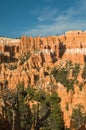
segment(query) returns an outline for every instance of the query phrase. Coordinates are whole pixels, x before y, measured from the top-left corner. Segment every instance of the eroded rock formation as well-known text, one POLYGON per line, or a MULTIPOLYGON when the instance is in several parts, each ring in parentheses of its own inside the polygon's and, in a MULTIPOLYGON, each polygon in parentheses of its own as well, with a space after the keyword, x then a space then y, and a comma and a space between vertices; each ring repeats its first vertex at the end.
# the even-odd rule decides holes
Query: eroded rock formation
POLYGON ((85 108, 86 110, 86 99, 85 101, 86 95, 86 81, 81 77, 84 64, 86 63, 86 31, 83 32, 79 30, 75 31, 70 31, 65 33, 65 35, 57 36, 37 37, 35 38, 23 36, 19 39, 0 38, 0 91, 2 91, 7 87, 9 87, 9 89, 15 89, 18 84, 19 83, 23 81, 25 87, 31 86, 34 87, 41 88, 45 90, 51 86, 56 86, 56 90, 61 98, 61 107, 64 113, 65 126, 70 127, 70 118, 72 111, 73 107, 77 104, 82 104, 85 108), (63 84, 59 83, 56 82, 55 78, 51 75, 51 71, 54 67, 61 66, 61 65, 65 66, 66 61, 70 60, 74 63, 80 64, 80 68, 81 70, 77 78, 80 83, 83 83, 83 87, 81 92, 77 84, 74 84, 74 93, 71 91, 67 92, 66 88, 63 84), (67 104, 68 106, 68 111, 66 108, 67 104))

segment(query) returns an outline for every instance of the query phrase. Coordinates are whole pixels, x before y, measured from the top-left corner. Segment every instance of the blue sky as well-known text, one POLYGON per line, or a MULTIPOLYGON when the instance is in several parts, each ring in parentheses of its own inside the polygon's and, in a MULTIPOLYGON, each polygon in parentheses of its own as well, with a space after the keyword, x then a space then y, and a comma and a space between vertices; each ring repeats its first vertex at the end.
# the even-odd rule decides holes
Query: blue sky
POLYGON ((80 29, 81 30, 85 30, 86 28, 86 0, 0 0, 0 36, 12 37, 17 38, 23 35, 27 35, 28 36, 32 35, 33 37, 36 36, 56 35, 60 34, 64 34, 65 31, 72 30, 80 29))

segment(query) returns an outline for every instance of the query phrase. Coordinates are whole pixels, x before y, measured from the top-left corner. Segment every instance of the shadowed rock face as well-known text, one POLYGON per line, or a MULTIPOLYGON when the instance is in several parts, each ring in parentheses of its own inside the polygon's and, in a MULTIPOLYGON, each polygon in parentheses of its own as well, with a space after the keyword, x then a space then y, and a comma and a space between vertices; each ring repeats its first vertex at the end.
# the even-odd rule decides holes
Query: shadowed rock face
POLYGON ((82 79, 81 75, 82 73, 82 69, 80 72, 78 76, 78 81, 84 84, 81 92, 79 88, 75 83, 74 88, 74 92, 73 94, 70 90, 69 94, 63 84, 57 83, 56 82, 53 76, 52 78, 50 75, 52 69, 57 66, 64 65, 66 61, 70 60, 74 63, 80 63, 82 68, 83 68, 84 63, 86 63, 86 32, 84 32, 77 30, 79 31, 70 31, 65 33, 65 35, 58 36, 40 37, 33 38, 30 36, 31 37, 22 36, 21 39, 0 38, 0 91, 3 91, 5 87, 9 87, 11 89, 17 88, 16 87, 18 83, 23 81, 26 88, 30 85, 30 86, 34 87, 43 88, 45 91, 47 86, 48 88, 51 82, 53 85, 58 86, 56 90, 61 98, 61 107, 64 113, 64 118, 65 124, 68 128, 70 125, 70 118, 72 111, 73 107, 77 104, 81 104, 86 108, 86 81, 82 79), (66 107, 67 102, 69 105, 69 109, 67 112, 66 107), (39 81, 36 81, 38 77, 39 81))

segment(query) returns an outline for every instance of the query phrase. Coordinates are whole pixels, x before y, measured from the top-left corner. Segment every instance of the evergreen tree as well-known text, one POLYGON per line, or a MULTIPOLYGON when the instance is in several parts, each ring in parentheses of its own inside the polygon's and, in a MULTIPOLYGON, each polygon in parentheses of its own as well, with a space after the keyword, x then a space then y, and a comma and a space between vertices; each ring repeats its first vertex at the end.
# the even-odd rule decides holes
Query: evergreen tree
POLYGON ((31 114, 29 106, 29 104, 26 104, 25 101, 25 97, 27 96, 27 92, 24 90, 24 86, 20 85, 19 85, 17 89, 18 90, 12 91, 11 91, 7 89, 6 92, 3 93, 2 97, 4 104, 3 110, 3 114, 8 120, 12 129, 13 130, 19 130, 26 129, 24 130, 30 129, 31 125, 31 114))
POLYGON ((28 96, 30 100, 34 101, 32 107, 32 111, 31 109, 32 113, 33 128, 35 130, 41 130, 39 129, 48 130, 59 130, 64 129, 63 113, 62 112, 60 108, 60 98, 59 98, 57 93, 54 92, 54 91, 50 94, 45 93, 43 90, 38 90, 37 92, 37 89, 34 93, 34 90, 31 88, 29 88, 28 96))
POLYGON ((74 107, 71 118, 71 128, 75 128, 73 129, 77 130, 82 126, 86 124, 86 113, 83 106, 81 105, 77 105, 75 109, 74 107))

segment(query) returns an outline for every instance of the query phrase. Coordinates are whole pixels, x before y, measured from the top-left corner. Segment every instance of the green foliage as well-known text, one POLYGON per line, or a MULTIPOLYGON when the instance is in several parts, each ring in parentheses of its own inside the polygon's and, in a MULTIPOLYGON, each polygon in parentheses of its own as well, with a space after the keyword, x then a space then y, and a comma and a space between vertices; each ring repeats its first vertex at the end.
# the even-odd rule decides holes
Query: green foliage
POLYGON ((79 64, 75 64, 73 65, 71 61, 67 61, 66 65, 64 66, 66 67, 61 66, 56 68, 56 66, 51 72, 51 76, 52 74, 55 79, 57 83, 59 82, 65 86, 66 88, 67 86, 67 90, 68 92, 71 88, 74 92, 74 83, 77 84, 78 84, 78 82, 77 77, 80 71, 80 65, 79 64), (70 70, 72 70, 72 78, 71 79, 69 78, 70 70))
POLYGON ((58 69, 60 68, 55 68, 51 71, 51 75, 53 75, 56 80, 56 82, 61 82, 63 85, 65 81, 65 78, 66 80, 68 75, 68 71, 66 71, 66 70, 63 66, 62 68, 58 69))
POLYGON ((82 92, 83 85, 82 81, 79 85, 80 92, 81 90, 82 92))
POLYGON ((26 55, 25 53, 24 56, 20 57, 20 63, 21 65, 24 64, 25 61, 29 59, 31 55, 29 51, 26 55))
POLYGON ((64 128, 63 115, 63 114, 60 108, 60 98, 59 98, 57 93, 53 91, 51 94, 48 94, 46 93, 42 90, 37 90, 36 89, 35 94, 31 94, 32 91, 33 93, 33 88, 31 92, 31 87, 30 89, 29 96, 30 98, 30 94, 33 95, 32 101, 36 102, 34 103, 36 104, 33 104, 32 108, 31 112, 32 110, 32 116, 33 114, 32 120, 34 125, 34 129, 36 130, 36 128, 37 128, 38 125, 39 127, 39 129, 37 129, 38 130, 40 129, 47 130, 51 129, 54 130, 58 130, 56 129, 60 130, 64 128))
POLYGON ((75 128, 75 130, 77 130, 82 126, 86 124, 86 113, 84 107, 81 105, 77 105, 75 109, 74 107, 71 118, 71 128, 75 128))
POLYGON ((80 65, 76 63, 75 64, 73 68, 72 76, 76 79, 77 79, 77 77, 80 71, 80 65))
POLYGON ((25 97, 27 96, 27 92, 24 90, 24 86, 20 85, 22 86, 19 88, 18 98, 19 106, 17 107, 19 107, 20 121, 21 128, 26 129, 30 129, 31 127, 31 123, 32 125, 31 121, 32 123, 31 116, 31 112, 28 104, 25 103, 25 97))
POLYGON ((51 112, 49 116, 46 120, 47 124, 45 128, 47 129, 45 130, 49 130, 49 129, 53 130, 57 130, 58 129, 59 130, 64 129, 63 113, 62 112, 60 108, 59 102, 60 104, 60 99, 57 94, 58 93, 53 92, 52 94, 48 96, 48 98, 50 105, 51 112))
POLYGON ((63 114, 60 108, 60 100, 61 100, 58 96, 58 94, 54 91, 53 91, 49 94, 40 89, 39 91, 38 89, 36 90, 30 87, 29 86, 26 90, 24 87, 24 83, 22 81, 22 83, 18 85, 16 90, 14 91, 6 90, 6 91, 2 96, 5 106, 3 109, 3 114, 7 117, 5 118, 9 121, 11 128, 12 126, 12 130, 23 130, 21 129, 28 130, 26 129, 31 130, 33 126, 33 129, 36 130, 41 130, 39 129, 48 130, 63 130, 64 128, 63 114), (32 102, 32 107, 29 107, 29 103, 30 105, 32 102))
POLYGON ((38 75, 34 75, 34 79, 36 85, 37 81, 39 81, 39 75, 37 74, 38 75))
POLYGON ((65 107, 66 111, 70 110, 69 109, 69 104, 67 102, 65 107))
POLYGON ((48 65, 47 68, 48 72, 50 69, 50 67, 48 65))
POLYGON ((34 99, 35 93, 35 89, 30 87, 29 85, 27 89, 28 90, 26 90, 28 95, 27 98, 29 101, 35 100, 34 99))
POLYGON ((85 81, 86 78, 86 65, 85 65, 83 70, 82 77, 85 81))
POLYGON ((70 68, 70 70, 73 65, 71 60, 68 60, 66 63, 66 68, 70 68))
POLYGON ((74 87, 73 89, 74 81, 74 79, 68 79, 69 73, 69 71, 64 67, 60 68, 59 70, 59 68, 55 68, 51 71, 51 75, 53 75, 56 80, 56 82, 60 82, 62 84, 66 87, 67 87, 67 91, 69 91, 71 88, 73 91, 74 87))
POLYGON ((10 65, 9 68, 10 70, 14 70, 17 69, 17 65, 10 65))
POLYGON ((2 129, 4 124, 4 120, 2 116, 0 114, 0 128, 2 129))
POLYGON ((3 93, 2 98, 4 102, 5 106, 3 108, 3 113, 6 117, 10 124, 12 128, 12 130, 21 130, 21 128, 26 129, 30 129, 31 125, 31 112, 28 104, 25 103, 25 99, 27 95, 27 93, 24 89, 23 83, 17 86, 17 90, 13 91, 8 90, 7 89, 5 93, 3 93))
POLYGON ((40 71, 40 67, 34 66, 36 67, 32 67, 35 69, 39 72, 40 71))

